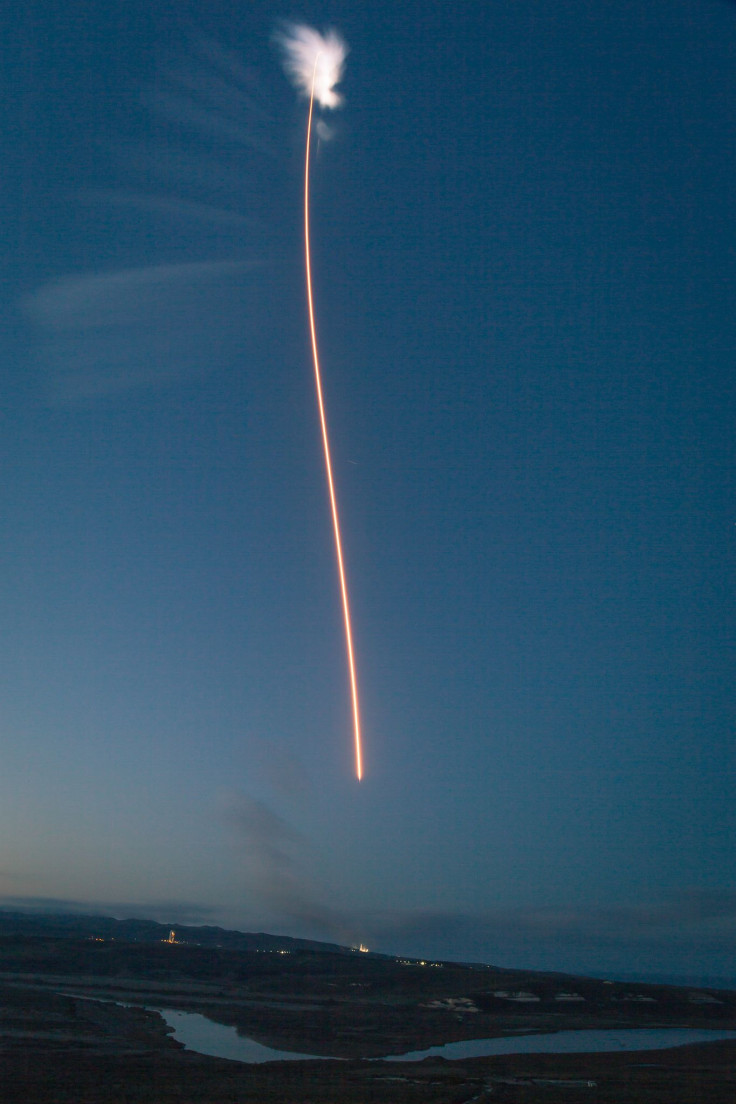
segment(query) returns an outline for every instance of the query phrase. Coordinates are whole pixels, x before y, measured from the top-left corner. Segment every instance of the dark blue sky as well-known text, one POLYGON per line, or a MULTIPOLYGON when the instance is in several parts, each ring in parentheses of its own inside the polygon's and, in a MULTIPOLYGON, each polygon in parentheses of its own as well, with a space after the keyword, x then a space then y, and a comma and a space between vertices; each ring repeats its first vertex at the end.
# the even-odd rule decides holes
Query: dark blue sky
POLYGON ((734 693, 734 464, 736 5, 716 0, 516 0, 512 3, 332 3, 290 11, 262 1, 246 5, 37 0, 9 14, 0 34, 2 99, 0 345, 3 383, 0 494, 3 770, 0 774, 0 890, 6 903, 46 900, 365 943, 381 949, 549 968, 726 974, 736 932, 734 693), (340 30, 350 44, 342 109, 327 118, 333 136, 315 145, 312 184, 316 310, 352 603, 364 726, 365 782, 354 782, 342 625, 310 362, 303 269, 301 191, 306 108, 285 77, 271 37, 282 16, 340 30))

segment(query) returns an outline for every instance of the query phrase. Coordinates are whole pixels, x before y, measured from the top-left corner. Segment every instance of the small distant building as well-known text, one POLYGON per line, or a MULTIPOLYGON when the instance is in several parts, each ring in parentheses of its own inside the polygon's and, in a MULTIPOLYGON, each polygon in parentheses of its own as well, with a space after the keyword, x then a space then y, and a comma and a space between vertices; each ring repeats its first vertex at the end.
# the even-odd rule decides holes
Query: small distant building
POLYGON ((725 1003, 723 1001, 718 999, 711 994, 703 992, 690 992, 688 995, 688 1000, 690 1003, 703 1005, 710 1004, 715 1004, 717 1005, 725 1003))
POLYGON ((518 991, 512 992, 499 990, 493 991, 493 995, 498 998, 519 1003, 532 1003, 540 1001, 540 997, 533 993, 525 991, 518 991))
POLYGON ((422 1006, 429 1008, 446 1009, 455 1013, 476 1013, 481 1011, 472 999, 465 997, 450 998, 435 999, 422 1006))

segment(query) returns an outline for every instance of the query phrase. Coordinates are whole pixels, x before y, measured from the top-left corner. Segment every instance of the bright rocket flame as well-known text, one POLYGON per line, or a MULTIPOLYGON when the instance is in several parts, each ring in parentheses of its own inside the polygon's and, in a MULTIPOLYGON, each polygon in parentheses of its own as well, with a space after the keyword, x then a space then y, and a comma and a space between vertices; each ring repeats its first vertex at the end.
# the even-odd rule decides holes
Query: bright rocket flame
POLYGON ((309 318, 315 379, 333 524, 344 619, 346 646, 351 690, 357 779, 362 780, 362 755, 357 685, 347 587, 344 566, 337 504, 334 485, 318 355, 311 276, 310 235, 309 226, 309 175, 311 136, 314 103, 317 93, 317 78, 320 71, 320 54, 312 58, 312 71, 305 160, 304 207, 306 274, 309 318))
POLYGON ((342 102, 342 96, 333 89, 339 83, 348 49, 346 44, 332 29, 323 36, 307 25, 287 23, 282 31, 275 36, 284 53, 284 64, 288 74, 299 91, 310 99, 310 106, 315 99, 322 108, 337 108, 342 102))

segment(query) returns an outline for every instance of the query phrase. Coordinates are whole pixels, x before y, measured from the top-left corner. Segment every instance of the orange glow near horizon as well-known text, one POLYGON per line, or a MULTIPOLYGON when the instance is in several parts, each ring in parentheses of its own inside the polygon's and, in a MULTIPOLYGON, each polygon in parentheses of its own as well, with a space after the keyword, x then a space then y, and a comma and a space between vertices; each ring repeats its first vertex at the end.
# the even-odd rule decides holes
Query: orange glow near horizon
POLYGON ((317 58, 315 62, 310 99, 307 133, 305 165, 304 208, 306 272, 308 307, 314 370, 320 418, 338 567, 343 610, 347 653, 351 689, 357 780, 362 780, 362 756, 357 686, 348 598, 336 497, 333 478, 326 419, 323 397, 317 345, 311 278, 309 219, 309 174, 311 135, 314 99, 314 79, 317 69, 317 58))

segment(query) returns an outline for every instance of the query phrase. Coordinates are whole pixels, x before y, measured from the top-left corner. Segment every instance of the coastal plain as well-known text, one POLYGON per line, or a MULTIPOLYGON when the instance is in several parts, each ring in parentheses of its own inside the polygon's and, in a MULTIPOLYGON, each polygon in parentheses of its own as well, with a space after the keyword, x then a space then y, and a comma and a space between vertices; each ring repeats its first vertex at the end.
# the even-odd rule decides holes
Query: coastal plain
POLYGON ((736 1040, 653 1051, 577 1054, 520 1054, 450 1061, 436 1057, 413 1063, 380 1059, 460 1040, 569 1030, 685 1027, 736 1030, 736 993, 727 990, 644 984, 387 956, 256 935, 246 947, 216 945, 217 933, 207 932, 207 945, 197 945, 189 928, 186 940, 169 942, 157 937, 157 924, 144 938, 130 939, 131 931, 99 924, 102 935, 73 924, 63 935, 51 925, 0 924, 0 1100, 28 1104, 187 1104, 465 1104, 498 1101, 587 1101, 640 1104, 725 1104, 736 1099, 736 1040), (267 1046, 315 1056, 312 1060, 250 1064, 197 1054, 176 1043, 157 1008, 201 1013, 267 1046))

